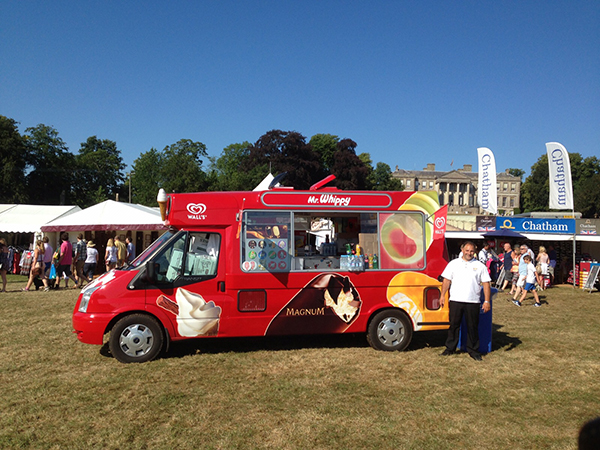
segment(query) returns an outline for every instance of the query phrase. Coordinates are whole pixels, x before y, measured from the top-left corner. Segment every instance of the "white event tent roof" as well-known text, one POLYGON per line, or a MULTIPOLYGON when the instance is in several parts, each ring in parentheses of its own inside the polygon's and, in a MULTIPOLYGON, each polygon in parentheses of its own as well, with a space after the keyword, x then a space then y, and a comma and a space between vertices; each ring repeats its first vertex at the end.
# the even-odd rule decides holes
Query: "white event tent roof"
POLYGON ((0 207, 0 232, 25 233, 33 233, 41 231, 41 227, 48 222, 58 219, 64 218, 81 210, 80 206, 49 205, 3 204, 0 207))
POLYGON ((137 204, 123 203, 111 200, 107 200, 66 217, 59 218, 42 226, 42 231, 46 232, 67 231, 81 231, 122 230, 156 230, 165 228, 158 209, 137 204))

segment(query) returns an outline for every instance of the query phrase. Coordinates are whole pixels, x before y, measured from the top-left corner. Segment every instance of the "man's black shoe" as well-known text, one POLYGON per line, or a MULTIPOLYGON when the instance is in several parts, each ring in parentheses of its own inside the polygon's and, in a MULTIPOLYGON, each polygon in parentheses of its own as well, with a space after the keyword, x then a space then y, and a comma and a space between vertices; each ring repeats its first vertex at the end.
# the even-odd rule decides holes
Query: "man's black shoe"
POLYGON ((454 354, 454 351, 452 351, 446 348, 440 355, 443 356, 448 356, 454 354))
POLYGON ((470 354, 470 357, 476 361, 482 361, 482 356, 479 354, 470 354))

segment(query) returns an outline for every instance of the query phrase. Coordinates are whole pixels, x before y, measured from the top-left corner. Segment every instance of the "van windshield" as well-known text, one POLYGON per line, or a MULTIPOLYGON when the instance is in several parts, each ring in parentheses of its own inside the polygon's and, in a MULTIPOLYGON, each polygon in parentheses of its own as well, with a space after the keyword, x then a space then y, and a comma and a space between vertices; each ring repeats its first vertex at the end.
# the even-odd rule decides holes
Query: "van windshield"
POLYGON ((148 247, 134 260, 129 267, 137 268, 144 264, 155 252, 159 248, 175 234, 175 231, 168 230, 163 234, 155 241, 148 247))

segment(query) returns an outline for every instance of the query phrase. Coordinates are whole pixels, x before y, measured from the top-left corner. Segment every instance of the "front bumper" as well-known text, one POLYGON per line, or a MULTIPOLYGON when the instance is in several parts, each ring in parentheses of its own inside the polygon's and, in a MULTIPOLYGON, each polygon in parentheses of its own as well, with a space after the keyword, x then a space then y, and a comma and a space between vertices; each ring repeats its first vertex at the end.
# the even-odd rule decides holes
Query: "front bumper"
POLYGON ((99 345, 103 345, 103 337, 108 325, 113 318, 115 314, 91 313, 74 312, 72 322, 74 330, 73 332, 77 334, 79 341, 89 344, 99 345))

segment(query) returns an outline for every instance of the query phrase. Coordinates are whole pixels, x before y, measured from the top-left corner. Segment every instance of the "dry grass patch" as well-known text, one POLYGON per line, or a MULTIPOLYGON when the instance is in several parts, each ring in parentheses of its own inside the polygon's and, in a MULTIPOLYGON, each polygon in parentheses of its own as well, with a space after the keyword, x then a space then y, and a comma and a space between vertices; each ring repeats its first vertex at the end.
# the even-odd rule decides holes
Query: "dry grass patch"
POLYGON ((577 431, 583 422, 600 414, 600 389, 596 380, 599 368, 596 346, 600 332, 597 310, 600 296, 565 287, 553 288, 542 294, 544 308, 515 307, 502 294, 494 305, 493 352, 478 364, 465 355, 441 358, 445 332, 417 333, 407 352, 391 353, 372 351, 363 335, 205 340, 175 344, 168 355, 152 363, 123 365, 101 352, 99 347, 80 344, 71 332, 71 315, 77 293, 73 291, 16 293, 25 281, 9 285, 11 291, 0 298, 0 382, 5 390, 1 400, 0 439, 1 448, 222 448, 321 449, 338 448, 377 449, 384 448, 421 449, 492 448, 500 449, 575 448, 577 431))

